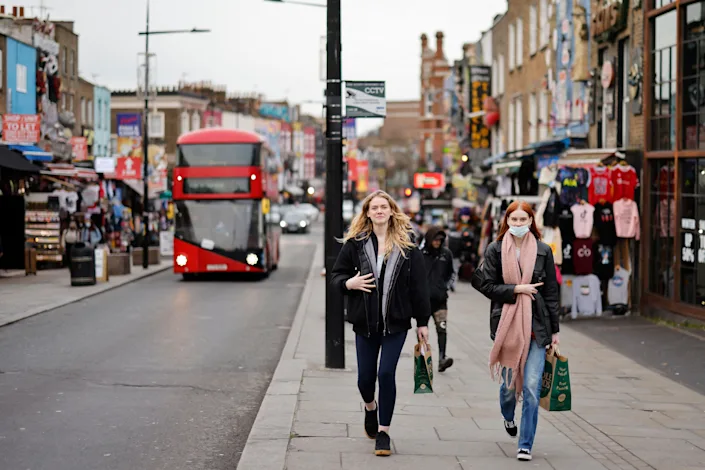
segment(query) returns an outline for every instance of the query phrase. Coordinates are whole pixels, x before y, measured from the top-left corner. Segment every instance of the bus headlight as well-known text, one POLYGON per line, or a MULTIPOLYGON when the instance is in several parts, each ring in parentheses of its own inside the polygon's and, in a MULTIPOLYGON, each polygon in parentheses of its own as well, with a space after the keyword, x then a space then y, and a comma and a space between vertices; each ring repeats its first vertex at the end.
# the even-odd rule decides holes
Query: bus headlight
POLYGON ((302 221, 299 223, 300 227, 305 228, 307 226, 307 222, 306 221, 302 221))
POLYGON ((258 255, 254 253, 251 253, 246 256, 246 260, 247 264, 253 266, 257 264, 259 260, 258 255))
POLYGON ((188 260, 186 255, 182 254, 181 254, 176 257, 176 264, 180 267, 184 267, 187 263, 188 260))

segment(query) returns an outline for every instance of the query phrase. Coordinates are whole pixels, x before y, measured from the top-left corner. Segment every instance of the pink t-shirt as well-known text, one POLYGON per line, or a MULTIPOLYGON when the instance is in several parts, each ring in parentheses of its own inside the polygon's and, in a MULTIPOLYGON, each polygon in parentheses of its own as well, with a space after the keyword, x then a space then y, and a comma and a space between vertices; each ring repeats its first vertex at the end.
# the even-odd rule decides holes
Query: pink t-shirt
POLYGON ((583 239, 590 238, 592 234, 594 218, 594 213, 595 207, 586 203, 584 204, 576 204, 571 207, 571 211, 574 217, 573 224, 576 238, 583 239))
POLYGON ((629 199, 622 198, 614 202, 613 208, 615 223, 616 233, 619 238, 636 238, 636 240, 640 240, 640 218, 636 202, 629 199))

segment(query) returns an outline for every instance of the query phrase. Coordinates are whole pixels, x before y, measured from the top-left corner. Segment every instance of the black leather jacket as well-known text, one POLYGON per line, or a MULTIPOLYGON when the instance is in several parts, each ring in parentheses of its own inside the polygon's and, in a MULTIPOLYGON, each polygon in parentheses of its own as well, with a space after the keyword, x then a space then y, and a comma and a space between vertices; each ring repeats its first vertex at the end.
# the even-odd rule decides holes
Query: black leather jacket
MULTIPOLYGON (((532 284, 541 282, 545 284, 538 288, 538 293, 532 303, 532 330, 539 345, 546 346, 551 343, 552 335, 559 332, 559 302, 560 296, 559 285, 556 278, 555 266, 551 248, 539 240, 537 250, 537 257, 531 282, 532 284)), ((484 281, 480 289, 481 293, 491 300, 490 317, 490 337, 494 340, 504 303, 515 303, 514 284, 504 284, 502 272, 501 253, 501 242, 494 241, 488 246, 485 252, 483 271, 484 275, 484 281)))

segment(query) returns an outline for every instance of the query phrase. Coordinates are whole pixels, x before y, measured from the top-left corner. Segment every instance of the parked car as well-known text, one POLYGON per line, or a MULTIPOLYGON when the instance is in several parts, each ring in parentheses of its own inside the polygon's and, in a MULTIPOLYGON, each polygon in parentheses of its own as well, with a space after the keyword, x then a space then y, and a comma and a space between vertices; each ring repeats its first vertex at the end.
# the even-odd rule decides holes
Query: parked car
POLYGON ((308 216, 304 211, 293 209, 287 211, 283 216, 280 225, 284 233, 309 233, 311 221, 310 223, 308 216))

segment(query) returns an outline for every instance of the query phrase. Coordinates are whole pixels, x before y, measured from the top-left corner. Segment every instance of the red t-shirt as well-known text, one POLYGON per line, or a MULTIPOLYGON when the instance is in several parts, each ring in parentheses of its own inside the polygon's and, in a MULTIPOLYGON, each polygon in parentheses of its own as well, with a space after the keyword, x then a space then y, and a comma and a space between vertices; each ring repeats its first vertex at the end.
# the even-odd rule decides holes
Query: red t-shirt
POLYGON ((631 165, 627 166, 617 165, 612 171, 613 195, 613 202, 623 198, 634 200, 634 193, 635 189, 638 185, 638 178, 635 170, 631 165))
POLYGON ((576 275, 585 275, 593 273, 593 243, 591 239, 576 239, 573 243, 573 258, 574 270, 576 275))
POLYGON ((588 188, 588 202, 593 206, 601 202, 613 202, 613 191, 612 170, 609 168, 604 166, 590 167, 590 182, 588 188))

